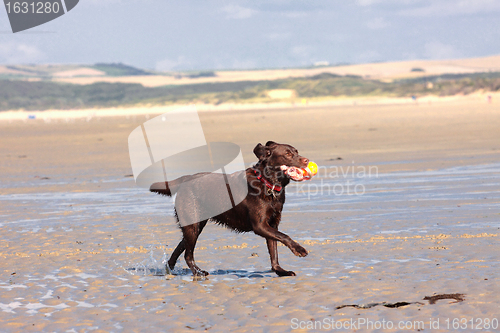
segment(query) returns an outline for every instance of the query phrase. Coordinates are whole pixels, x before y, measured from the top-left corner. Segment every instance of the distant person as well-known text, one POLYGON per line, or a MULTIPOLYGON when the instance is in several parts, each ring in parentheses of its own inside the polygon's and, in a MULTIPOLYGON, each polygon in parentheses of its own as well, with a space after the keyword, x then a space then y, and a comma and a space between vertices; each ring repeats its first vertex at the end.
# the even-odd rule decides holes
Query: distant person
POLYGON ((488 95, 487 99, 489 104, 493 103, 492 102, 492 96, 490 95, 488 95))

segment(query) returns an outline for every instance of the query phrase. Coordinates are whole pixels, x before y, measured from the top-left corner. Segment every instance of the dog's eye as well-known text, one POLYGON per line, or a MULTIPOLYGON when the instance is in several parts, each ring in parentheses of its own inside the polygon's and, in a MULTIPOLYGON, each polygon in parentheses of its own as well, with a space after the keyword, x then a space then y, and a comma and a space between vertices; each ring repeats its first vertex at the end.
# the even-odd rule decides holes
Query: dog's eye
POLYGON ((287 157, 291 157, 292 155, 292 153, 291 152, 287 152, 286 155, 287 157))

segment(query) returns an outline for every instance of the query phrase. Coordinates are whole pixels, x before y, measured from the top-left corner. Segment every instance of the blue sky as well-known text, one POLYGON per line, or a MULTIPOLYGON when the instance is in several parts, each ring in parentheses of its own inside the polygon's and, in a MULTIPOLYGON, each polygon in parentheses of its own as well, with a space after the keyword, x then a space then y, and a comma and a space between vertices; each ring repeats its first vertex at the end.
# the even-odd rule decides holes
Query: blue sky
POLYGON ((5 9, 0 9, 0 64, 33 63, 67 63, 90 64, 98 62, 121 62, 146 69, 171 70, 275 68, 306 66, 318 61, 327 61, 331 63, 355 63, 417 59, 438 59, 476 57, 500 54, 500 0, 373 0, 325 1, 321 0, 299 1, 266 0, 238 1, 184 0, 180 1, 158 0, 80 0, 79 4, 70 12, 51 22, 24 32, 12 35, 5 9))

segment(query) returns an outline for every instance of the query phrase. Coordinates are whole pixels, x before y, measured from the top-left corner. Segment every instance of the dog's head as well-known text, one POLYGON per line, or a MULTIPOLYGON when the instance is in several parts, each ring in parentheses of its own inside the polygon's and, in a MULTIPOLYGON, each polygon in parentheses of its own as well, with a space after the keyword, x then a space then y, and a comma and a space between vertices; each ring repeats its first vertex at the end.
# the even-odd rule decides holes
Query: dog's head
POLYGON ((290 145, 286 144, 279 144, 272 141, 268 141, 265 146, 259 143, 254 149, 253 151, 259 160, 259 164, 265 167, 274 168, 280 169, 279 168, 284 165, 288 167, 292 167, 303 168, 307 167, 309 161, 307 158, 300 156, 296 148, 290 145))

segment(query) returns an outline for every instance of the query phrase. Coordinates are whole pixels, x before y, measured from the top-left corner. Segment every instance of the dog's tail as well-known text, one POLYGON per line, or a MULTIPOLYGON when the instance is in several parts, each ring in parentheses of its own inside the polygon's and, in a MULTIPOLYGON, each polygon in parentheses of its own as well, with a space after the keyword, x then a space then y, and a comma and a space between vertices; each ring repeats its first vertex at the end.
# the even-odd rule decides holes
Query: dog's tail
POLYGON ((172 196, 173 193, 171 191, 169 186, 169 182, 155 182, 157 183, 153 183, 150 188, 150 191, 155 193, 168 196, 172 196))
POLYGON ((196 177, 194 176, 188 175, 190 176, 183 176, 179 178, 172 181, 159 182, 153 183, 150 187, 150 191, 159 194, 163 195, 170 196, 174 195, 178 190, 180 186, 183 182, 186 182, 191 180, 196 177))

